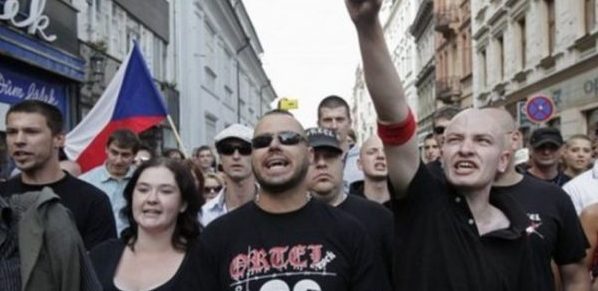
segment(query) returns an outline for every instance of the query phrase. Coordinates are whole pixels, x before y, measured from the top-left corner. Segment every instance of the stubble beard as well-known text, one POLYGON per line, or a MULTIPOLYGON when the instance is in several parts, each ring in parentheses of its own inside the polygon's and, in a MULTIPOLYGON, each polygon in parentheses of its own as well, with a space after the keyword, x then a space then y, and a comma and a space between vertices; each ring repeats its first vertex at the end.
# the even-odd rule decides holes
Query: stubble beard
POLYGON ((288 180, 280 182, 273 183, 268 181, 259 171, 254 171, 255 178, 265 193, 274 194, 274 195, 285 192, 298 186, 304 181, 309 169, 309 164, 307 160, 308 159, 304 159, 300 166, 299 170, 294 173, 288 180))

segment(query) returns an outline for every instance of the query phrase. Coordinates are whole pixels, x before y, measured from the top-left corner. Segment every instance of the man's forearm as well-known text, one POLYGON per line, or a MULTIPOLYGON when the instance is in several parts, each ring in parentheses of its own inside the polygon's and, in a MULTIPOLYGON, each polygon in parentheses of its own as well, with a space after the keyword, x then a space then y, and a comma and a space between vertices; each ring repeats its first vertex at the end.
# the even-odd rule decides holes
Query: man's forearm
POLYGON ((386 44, 383 31, 381 25, 377 22, 366 25, 357 26, 358 37, 361 51, 365 80, 370 94, 377 112, 379 120, 389 123, 394 123, 403 121, 407 116, 407 104, 404 95, 402 86, 386 44))

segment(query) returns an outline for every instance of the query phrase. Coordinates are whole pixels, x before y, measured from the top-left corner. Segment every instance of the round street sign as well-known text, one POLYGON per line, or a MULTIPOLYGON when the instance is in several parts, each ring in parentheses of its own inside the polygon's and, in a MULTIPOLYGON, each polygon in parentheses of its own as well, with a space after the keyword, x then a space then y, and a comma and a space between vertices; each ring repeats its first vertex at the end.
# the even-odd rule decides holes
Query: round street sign
POLYGON ((530 121, 537 123, 541 123, 546 121, 550 119, 554 115, 555 111, 555 105, 553 101, 550 97, 539 95, 531 98, 526 102, 525 106, 525 110, 526 114, 530 121))

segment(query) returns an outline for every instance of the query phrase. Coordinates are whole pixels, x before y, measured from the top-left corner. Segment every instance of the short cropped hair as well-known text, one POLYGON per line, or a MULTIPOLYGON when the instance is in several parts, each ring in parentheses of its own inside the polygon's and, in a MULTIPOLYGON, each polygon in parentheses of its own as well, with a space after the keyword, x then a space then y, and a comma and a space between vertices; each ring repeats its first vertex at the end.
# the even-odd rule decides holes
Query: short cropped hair
POLYGON ((53 135, 55 135, 63 133, 63 129, 64 123, 62 114, 59 109, 55 106, 45 102, 37 100, 26 100, 15 104, 10 107, 6 114, 5 122, 10 114, 15 113, 36 113, 42 115, 46 120, 46 122, 51 131, 53 135))
POLYGON ((113 142, 118 147, 126 149, 131 149, 135 155, 137 153, 141 145, 141 142, 137 134, 132 131, 128 129, 123 129, 116 130, 110 135, 106 144, 106 147, 109 147, 113 142))
POLYGON ((350 108, 347 102, 342 98, 336 95, 331 95, 326 97, 320 102, 318 106, 318 111, 317 113, 318 121, 321 117, 321 109, 324 108, 335 108, 342 107, 346 108, 347 116, 350 120, 351 118, 350 108))

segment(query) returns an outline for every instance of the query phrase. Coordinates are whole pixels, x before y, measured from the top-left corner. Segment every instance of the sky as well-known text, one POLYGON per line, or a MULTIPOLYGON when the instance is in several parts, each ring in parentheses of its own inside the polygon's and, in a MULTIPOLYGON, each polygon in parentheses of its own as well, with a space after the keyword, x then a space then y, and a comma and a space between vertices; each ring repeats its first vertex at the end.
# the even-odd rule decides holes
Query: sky
POLYGON ((359 54, 355 30, 346 10, 344 0, 244 0, 245 7, 252 21, 264 51, 262 58, 263 65, 279 97, 296 98, 299 102, 299 109, 291 111, 302 123, 305 127, 315 126, 317 119, 317 105, 322 98, 332 94, 341 96, 351 104, 352 89, 355 82, 355 71, 359 63, 359 54))

